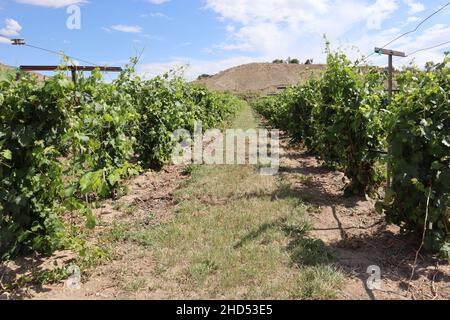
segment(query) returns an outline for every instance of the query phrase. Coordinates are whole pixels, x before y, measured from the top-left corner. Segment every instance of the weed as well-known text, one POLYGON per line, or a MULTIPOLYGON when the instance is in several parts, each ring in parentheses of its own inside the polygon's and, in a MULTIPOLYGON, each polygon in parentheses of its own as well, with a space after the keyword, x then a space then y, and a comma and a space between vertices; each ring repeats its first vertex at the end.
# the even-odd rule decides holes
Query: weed
POLYGON ((299 181, 302 184, 306 186, 311 187, 314 185, 314 180, 312 176, 307 176, 299 174, 297 174, 296 177, 299 181))
POLYGON ((325 266, 313 266, 305 267, 301 269, 297 279, 296 286, 291 295, 291 298, 303 300, 318 300, 335 299, 338 295, 338 290, 344 285, 344 278, 342 274, 332 266, 327 265, 325 266))
POLYGON ((305 238, 300 238, 295 240, 290 244, 291 258, 294 263, 300 265, 322 265, 331 263, 334 259, 334 256, 330 250, 325 245, 322 240, 305 238))
POLYGON ((101 240, 106 243, 123 241, 127 239, 128 238, 128 234, 129 226, 124 224, 114 224, 112 228, 111 229, 104 232, 101 236, 101 240))
POLYGON ((202 261, 194 264, 188 268, 188 274, 194 281, 199 282, 203 281, 206 277, 216 272, 219 268, 217 264, 213 261, 209 259, 206 259, 202 261))
POLYGON ((142 278, 138 278, 133 280, 124 287, 124 290, 128 292, 132 292, 134 293, 139 291, 145 288, 147 284, 147 283, 146 279, 142 278))

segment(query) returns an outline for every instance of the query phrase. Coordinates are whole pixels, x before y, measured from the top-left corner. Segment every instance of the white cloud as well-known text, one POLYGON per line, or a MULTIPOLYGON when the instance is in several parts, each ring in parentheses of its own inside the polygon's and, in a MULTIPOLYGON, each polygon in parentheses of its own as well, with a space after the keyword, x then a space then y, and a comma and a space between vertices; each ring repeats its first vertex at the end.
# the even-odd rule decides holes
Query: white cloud
POLYGON ((70 5, 77 4, 86 3, 86 1, 84 0, 16 0, 16 2, 24 4, 28 4, 32 5, 45 7, 58 8, 65 7, 70 5))
POLYGON ((368 8, 367 14, 368 14, 367 26, 369 29, 373 29, 380 30, 383 22, 391 16, 399 7, 397 1, 387 0, 377 0, 373 5, 368 8))
POLYGON ((8 37, 17 36, 22 29, 22 26, 17 21, 13 19, 8 18, 6 19, 5 20, 5 27, 4 27, 0 29, 0 36, 8 37))
MULTIPOLYGON (((437 24, 427 29, 421 34, 415 37, 411 37, 404 40, 403 48, 404 48, 407 54, 411 53, 419 49, 432 47, 440 43, 443 43, 449 40, 448 36, 450 33, 450 26, 442 24, 437 24)), ((445 49, 450 49, 450 44, 448 44, 437 48, 421 52, 409 58, 402 59, 400 63, 403 64, 409 63, 411 60, 415 60, 416 64, 419 66, 423 66, 426 62, 431 61, 437 62, 442 61, 444 56, 442 52, 445 49)))
POLYGON ((264 21, 277 23, 281 21, 292 20, 301 20, 312 16, 310 13, 326 13, 329 6, 329 0, 306 0, 302 1, 288 0, 261 0, 257 1, 249 0, 230 0, 226 1, 218 0, 207 0, 206 8, 210 9, 218 13, 225 19, 229 19, 241 23, 245 25, 252 24, 256 21, 264 21))
MULTIPOLYGON (((395 28, 385 28, 385 23, 397 13, 403 0, 279 0, 206 0, 205 9, 215 12, 224 26, 227 38, 203 50, 210 54, 219 51, 252 52, 252 54, 239 55, 233 58, 213 61, 182 58, 174 58, 164 62, 144 64, 137 69, 147 79, 163 73, 170 69, 185 67, 185 77, 189 80, 195 79, 201 74, 212 74, 245 63, 269 61, 278 58, 296 57, 303 61, 309 58, 314 58, 316 63, 325 62, 323 51, 324 43, 322 36, 325 32, 332 42, 333 48, 340 46, 344 48, 350 58, 358 58, 371 52, 375 46, 383 45, 405 31, 406 23, 395 28), (364 52, 356 51, 355 47, 360 48, 364 52)), ((441 38, 450 33, 449 26, 437 25, 422 32, 405 37, 393 44, 393 48, 409 52, 441 42, 441 38)), ((422 65, 428 60, 439 61, 442 57, 441 50, 437 49, 415 56, 417 64, 422 65)), ((376 64, 385 65, 387 61, 386 57, 373 56, 371 61, 376 64)), ((416 23, 419 18, 415 16, 407 17, 407 23, 416 23)), ((408 63, 409 58, 396 62, 396 66, 408 63)), ((420 6, 414 5, 415 10, 419 10, 420 6)))
POLYGON ((259 22, 257 23, 243 26, 239 31, 232 33, 233 38, 236 42, 229 44, 224 43, 215 47, 220 47, 225 50, 235 50, 250 51, 255 48, 265 53, 285 52, 289 50, 290 42, 294 39, 290 38, 291 33, 287 31, 284 27, 274 23, 264 22, 259 22))
POLYGON ((146 14, 142 14, 138 17, 142 18, 146 18, 150 17, 154 18, 158 18, 171 19, 166 14, 159 12, 153 12, 146 14))
POLYGON ((160 5, 171 1, 169 0, 147 0, 147 2, 148 2, 155 5, 160 5))
POLYGON ((302 1, 292 0, 230 0, 226 1, 220 0, 207 0, 206 9, 212 10, 218 14, 220 20, 227 24, 226 29, 228 36, 227 41, 217 44, 211 48, 226 50, 255 51, 267 56, 293 55, 297 52, 308 52, 312 51, 303 44, 307 42, 309 46, 323 43, 322 37, 325 33, 330 40, 339 39, 355 28, 361 29, 360 25, 365 24, 367 29, 381 29, 383 22, 387 19, 399 8, 398 0, 377 0, 368 5, 365 1, 349 0, 306 0, 302 1))
POLYGON ((450 33, 450 26, 443 24, 437 24, 425 30, 420 34, 416 36, 405 37, 400 40, 401 47, 408 53, 423 48, 434 46, 434 45, 448 41, 448 36, 450 33))
MULTIPOLYGON (((136 26, 117 24, 119 25, 114 25, 110 27, 110 29, 121 32, 128 33, 140 33, 142 32, 142 28, 140 26, 136 26)), ((107 27, 105 30, 105 32, 107 28, 108 29, 107 27)))
POLYGON ((410 9, 409 12, 409 14, 414 14, 419 13, 425 10, 425 6, 422 3, 414 1, 415 0, 404 0, 404 3, 408 5, 410 9))
POLYGON ((22 29, 22 26, 17 21, 13 19, 7 18, 4 23, 6 23, 4 27, 0 29, 0 43, 5 44, 11 44, 11 41, 7 38, 17 36, 22 29))
MULTIPOLYGON (((219 51, 253 52, 253 55, 265 57, 267 61, 276 58, 296 57, 303 61, 309 58, 314 58, 316 62, 324 62, 326 57, 323 53, 324 42, 322 37, 325 33, 335 49, 339 46, 346 51, 349 57, 355 59, 373 52, 373 47, 383 45, 406 31, 405 27, 420 20, 413 12, 419 12, 426 8, 417 0, 307 0, 303 1, 293 0, 206 0, 205 9, 212 10, 217 14, 219 21, 223 22, 227 36, 225 40, 205 48, 203 52, 212 53, 219 51), (387 22, 398 14, 403 14, 400 9, 408 9, 409 5, 410 15, 403 23, 395 23, 399 27, 391 28, 386 28, 387 22)), ((442 25, 434 30, 419 31, 392 44, 393 49, 410 52, 416 49, 448 40, 438 40, 436 36, 446 32, 448 37, 447 26, 442 25)), ((387 61, 386 57, 371 56, 372 63, 385 65, 387 61)), ((442 48, 429 51, 429 57, 441 56, 442 48)), ((417 59, 419 65, 424 61, 417 59)))
MULTIPOLYGON (((450 34, 450 26, 442 24, 437 24, 418 34, 412 34, 400 39, 392 45, 392 48, 404 51, 407 55, 412 53, 417 50, 432 47, 440 43, 448 41, 448 34, 450 34)), ((406 58, 396 58, 394 64, 396 67, 400 66, 407 65, 413 60, 417 66, 422 67, 424 66, 426 62, 431 61, 437 62, 442 61, 444 56, 443 51, 450 49, 450 44, 418 53, 406 58)), ((376 43, 383 44, 399 35, 399 32, 393 32, 377 38, 376 43)), ((386 56, 375 56, 369 60, 376 65, 387 65, 387 60, 386 56)))
POLYGON ((145 64, 138 67, 138 71, 141 76, 146 79, 149 79, 159 75, 163 74, 169 70, 176 70, 184 67, 184 75, 187 80, 195 80, 200 74, 215 74, 226 69, 239 65, 254 62, 261 62, 266 60, 262 58, 254 58, 242 56, 239 56, 217 61, 198 60, 185 58, 175 58, 170 61, 159 63, 155 63, 145 64))
POLYGON ((412 16, 407 19, 407 23, 411 23, 420 21, 422 19, 416 16, 412 16))

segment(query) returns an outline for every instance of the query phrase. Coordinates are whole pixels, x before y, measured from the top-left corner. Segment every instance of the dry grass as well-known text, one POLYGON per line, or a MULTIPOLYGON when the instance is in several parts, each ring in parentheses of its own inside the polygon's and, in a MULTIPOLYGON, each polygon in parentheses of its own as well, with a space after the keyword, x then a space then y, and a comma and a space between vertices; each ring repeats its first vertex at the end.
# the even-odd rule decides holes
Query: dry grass
POLYGON ((242 94, 253 93, 266 94, 276 92, 279 86, 295 85, 300 82, 304 82, 312 77, 317 77, 324 69, 324 65, 283 64, 263 63, 251 63, 232 68, 221 72, 213 77, 203 79, 195 81, 213 90, 226 91, 231 91, 242 94))
MULTIPOLYGON (((187 185, 176 195, 180 201, 175 219, 156 228, 143 230, 133 234, 131 239, 154 252, 159 278, 160 290, 166 292, 168 298, 183 298, 187 295, 192 298, 209 299, 213 298, 240 299, 281 299, 293 297, 310 298, 322 298, 331 297, 340 283, 336 280, 341 278, 329 265, 333 259, 320 242, 308 240, 305 235, 309 228, 305 216, 308 209, 280 178, 261 176, 254 166, 203 166, 189 169, 192 176, 187 185), (322 280, 317 277, 309 284, 301 282, 310 281, 309 269, 328 276, 322 280), (165 287, 166 282, 173 284, 165 287)), ((235 127, 244 128, 253 128, 258 126, 250 109, 246 109, 235 123, 235 127)))

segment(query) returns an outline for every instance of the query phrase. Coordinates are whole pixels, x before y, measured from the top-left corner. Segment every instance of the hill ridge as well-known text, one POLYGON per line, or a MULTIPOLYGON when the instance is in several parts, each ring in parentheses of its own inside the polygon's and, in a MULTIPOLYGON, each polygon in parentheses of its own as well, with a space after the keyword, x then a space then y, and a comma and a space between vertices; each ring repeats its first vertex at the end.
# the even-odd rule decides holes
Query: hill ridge
POLYGON ((201 84, 212 90, 225 91, 231 91, 237 93, 244 93, 253 92, 263 94, 269 94, 277 91, 278 86, 286 86, 298 84, 300 82, 304 82, 314 76, 318 76, 325 66, 320 64, 307 65, 303 64, 286 64, 258 63, 257 62, 236 66, 222 71, 210 77, 199 79, 195 83, 201 84))

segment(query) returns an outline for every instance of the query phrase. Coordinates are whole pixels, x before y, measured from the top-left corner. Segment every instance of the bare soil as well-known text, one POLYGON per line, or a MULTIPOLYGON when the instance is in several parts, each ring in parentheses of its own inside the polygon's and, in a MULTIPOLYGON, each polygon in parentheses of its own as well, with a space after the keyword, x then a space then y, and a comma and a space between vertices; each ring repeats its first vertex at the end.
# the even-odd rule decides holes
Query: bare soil
MULTIPOLYGON (((117 201, 107 201, 99 208, 94 210, 98 225, 90 236, 93 241, 101 237, 112 230, 118 223, 130 229, 138 228, 142 226, 151 227, 172 218, 176 202, 174 194, 187 177, 183 173, 183 166, 167 166, 160 172, 148 172, 127 182, 128 194, 117 201)), ((114 247, 108 249, 112 252, 113 260, 92 269, 88 275, 84 275, 82 290, 71 290, 65 287, 65 283, 39 286, 24 287, 14 292, 2 292, 2 286, 0 286, 0 299, 20 299, 24 298, 41 299, 75 300, 80 299, 121 299, 129 297, 127 285, 136 279, 141 278, 149 279, 154 271, 151 253, 145 252, 143 248, 130 242, 120 242, 114 242, 114 247)), ((49 257, 37 255, 22 258, 0 265, 0 284, 11 282, 19 277, 26 275, 31 275, 32 271, 44 271, 66 266, 75 260, 76 254, 69 251, 60 251, 49 257)), ((144 299, 158 299, 158 295, 134 297, 144 299)))
POLYGON ((374 210, 375 200, 356 197, 348 198, 343 197, 344 177, 342 173, 324 168, 315 157, 311 156, 306 150, 299 148, 285 148, 281 171, 285 178, 291 181, 305 202, 317 207, 311 214, 311 220, 314 225, 312 236, 322 240, 335 252, 338 266, 342 268, 348 276, 348 282, 342 293, 342 299, 371 299, 375 300, 410 299, 450 299, 450 268, 447 260, 442 260, 434 256, 422 253, 419 258, 417 268, 408 290, 408 285, 411 274, 416 252, 421 243, 417 238, 401 234, 399 227, 385 224, 385 217, 374 210), (382 278, 381 289, 372 291, 367 289, 366 282, 369 277, 366 268, 373 265, 380 266, 382 278), (298 179, 298 174, 310 179, 298 179), (298 180, 306 181, 306 185, 298 180))

